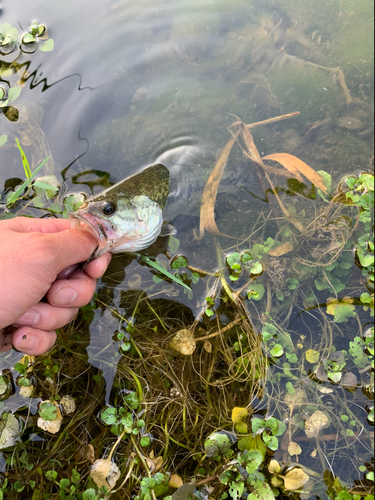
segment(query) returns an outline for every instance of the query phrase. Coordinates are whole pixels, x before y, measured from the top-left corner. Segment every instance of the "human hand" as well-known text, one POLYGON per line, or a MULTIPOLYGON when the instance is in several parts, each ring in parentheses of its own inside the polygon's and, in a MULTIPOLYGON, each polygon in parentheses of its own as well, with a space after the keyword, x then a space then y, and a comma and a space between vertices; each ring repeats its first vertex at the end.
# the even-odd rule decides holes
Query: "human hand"
POLYGON ((83 227, 70 230, 70 221, 63 219, 36 219, 25 217, 19 217, 12 219, 0 221, 0 352, 10 350, 12 345, 18 350, 30 355, 40 355, 52 347, 56 339, 55 329, 62 327, 74 319, 80 307, 86 305, 91 299, 96 289, 96 280, 103 275, 111 259, 111 254, 107 253, 86 265, 85 270, 77 269, 78 263, 86 261, 98 245, 97 240, 90 230, 83 227), (40 302, 45 295, 47 301, 40 302), (15 328, 5 328, 13 324, 15 328))

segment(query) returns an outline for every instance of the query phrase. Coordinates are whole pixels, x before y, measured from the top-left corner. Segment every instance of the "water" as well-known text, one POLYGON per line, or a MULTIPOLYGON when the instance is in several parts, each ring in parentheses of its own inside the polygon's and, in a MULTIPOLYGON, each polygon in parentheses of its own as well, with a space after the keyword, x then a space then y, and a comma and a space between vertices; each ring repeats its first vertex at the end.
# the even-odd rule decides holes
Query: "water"
MULTIPOLYGON (((211 171, 230 136, 228 128, 238 116, 247 124, 298 111, 297 117, 253 129, 255 143, 261 156, 278 152, 292 154, 309 164, 315 171, 324 170, 331 174, 334 186, 346 174, 372 167, 373 14, 371 1, 298 2, 293 0, 243 1, 202 0, 198 1, 146 0, 139 2, 104 0, 95 4, 86 0, 58 2, 16 0, 2 3, 0 23, 8 22, 23 31, 34 18, 46 25, 55 47, 52 52, 25 54, 18 50, 2 58, 2 82, 14 87, 22 74, 25 81, 20 96, 14 103, 20 114, 16 123, 0 116, 0 134, 8 133, 8 143, 0 149, 0 189, 14 187, 24 175, 14 140, 18 137, 33 167, 47 156, 52 155, 46 170, 59 178, 65 194, 75 192, 95 193, 155 162, 162 161, 170 168, 179 189, 165 216, 174 222, 180 244, 178 252, 186 256, 191 266, 208 271, 216 270, 218 264, 212 236, 207 233, 202 241, 194 240, 193 230, 198 228, 201 193, 211 171), (11 62, 18 73, 4 72, 11 62)), ((175 329, 182 328, 184 319, 189 325, 203 310, 214 281, 201 278, 190 295, 171 285, 156 283, 149 269, 124 257, 116 257, 99 286, 99 299, 130 320, 140 306, 131 294, 136 290, 144 290, 156 308, 163 299, 176 316, 175 329)), ((270 210, 253 167, 236 146, 231 155, 219 193, 216 208, 217 223, 221 231, 239 240, 219 239, 222 248, 229 253, 255 229, 266 239, 280 233, 275 225, 262 229, 270 210), (258 221, 262 209, 265 215, 258 221)), ((91 316, 80 334, 88 346, 89 362, 103 372, 106 378, 105 393, 108 402, 119 361, 117 342, 105 349, 119 325, 119 319, 97 303, 94 320, 91 316)), ((306 314, 301 321, 302 301, 294 309, 292 300, 290 312, 280 316, 284 327, 293 330, 293 342, 304 336, 310 338, 310 347, 316 347, 314 332, 320 320, 306 314)), ((300 195, 287 198, 288 206, 311 213, 322 205, 311 201, 311 183, 306 179, 300 195)), ((289 264, 268 262, 273 291, 291 293, 285 287, 289 264)), ((253 302, 251 308, 252 320, 265 323, 263 302, 253 302)), ((7 408, 18 409, 21 405, 15 394, 6 400, 7 408)), ((352 338, 357 325, 354 321, 345 325, 346 338, 352 338)), ((291 184, 281 177, 273 180, 285 193, 291 184)), ((361 407, 361 420, 366 400, 356 395, 351 403, 361 407)), ((153 253, 157 255, 165 251, 162 241, 153 253)), ((307 450, 302 461, 313 468, 307 450)), ((10 361, 1 358, 4 367, 11 367, 10 361)), ((223 311, 221 318, 224 325, 229 322, 223 311)), ((343 471, 345 456, 336 470, 343 471)), ((237 286, 247 284, 243 275, 237 286)), ((266 402, 272 408, 278 408, 278 403, 266 402)), ((30 212, 39 216, 43 213, 29 208, 30 212)), ((341 460, 328 458, 330 465, 341 460)), ((317 399, 309 388, 312 402, 317 399)))

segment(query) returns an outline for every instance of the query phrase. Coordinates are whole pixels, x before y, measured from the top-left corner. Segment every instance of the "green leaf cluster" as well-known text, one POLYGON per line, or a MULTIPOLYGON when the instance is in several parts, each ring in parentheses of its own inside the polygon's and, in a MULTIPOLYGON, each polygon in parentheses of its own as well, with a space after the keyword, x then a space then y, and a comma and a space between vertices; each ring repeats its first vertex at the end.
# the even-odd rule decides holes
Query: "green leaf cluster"
POLYGON ((150 477, 143 478, 140 484, 140 494, 135 497, 134 500, 151 500, 154 498, 160 498, 161 495, 168 493, 169 489, 168 485, 169 481, 169 475, 158 472, 154 475, 150 477), (152 491, 155 494, 152 497, 152 491))
MULTIPOLYGON (((261 498, 265 500, 271 500, 275 498, 271 488, 265 481, 265 476, 258 470, 263 462, 263 455, 253 448, 237 455, 236 459, 231 461, 225 468, 225 471, 218 477, 221 483, 229 486, 228 491, 231 499, 240 500, 244 492, 251 490, 252 493, 247 497, 252 499, 261 498)), ((226 495, 220 498, 228 498, 226 495)))
POLYGON ((284 354, 290 363, 296 363, 298 360, 296 353, 294 351, 294 347, 289 333, 279 330, 277 327, 270 323, 266 323, 263 325, 262 334, 263 342, 265 343, 269 352, 272 356, 277 358, 282 356, 284 354))
POLYGON ((110 429, 112 433, 118 436, 124 431, 128 434, 136 435, 145 428, 145 420, 136 417, 135 411, 140 407, 140 402, 137 393, 134 391, 130 391, 124 398, 123 405, 117 408, 115 407, 108 407, 101 412, 100 417, 103 423, 111 427, 110 429))

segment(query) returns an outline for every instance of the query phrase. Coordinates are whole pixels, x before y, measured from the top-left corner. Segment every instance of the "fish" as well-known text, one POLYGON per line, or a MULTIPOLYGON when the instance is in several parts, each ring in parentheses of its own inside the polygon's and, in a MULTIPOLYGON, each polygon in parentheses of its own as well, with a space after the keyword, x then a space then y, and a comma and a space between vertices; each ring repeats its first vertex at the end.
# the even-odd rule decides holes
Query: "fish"
POLYGON ((98 246, 87 262, 95 259, 107 252, 116 253, 124 252, 129 253, 138 252, 147 248, 160 236, 168 236, 176 232, 172 225, 164 222, 163 217, 163 209, 166 203, 170 189, 170 179, 169 170, 161 163, 152 165, 140 172, 117 183, 98 194, 88 197, 80 207, 69 215, 72 229, 86 223, 98 239, 98 246))

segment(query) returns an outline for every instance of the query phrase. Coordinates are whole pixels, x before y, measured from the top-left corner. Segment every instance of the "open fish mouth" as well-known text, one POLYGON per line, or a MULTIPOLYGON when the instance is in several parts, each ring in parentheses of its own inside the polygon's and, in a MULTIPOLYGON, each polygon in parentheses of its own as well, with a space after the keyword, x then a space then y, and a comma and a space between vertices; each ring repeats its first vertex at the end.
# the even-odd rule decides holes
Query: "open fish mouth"
POLYGON ((92 230, 97 238, 98 238, 99 244, 105 240, 107 240, 107 236, 105 231, 103 225, 98 223, 95 218, 95 217, 90 214, 85 213, 87 214, 81 215, 76 213, 72 213, 69 215, 72 221, 75 219, 80 221, 88 225, 92 230))

